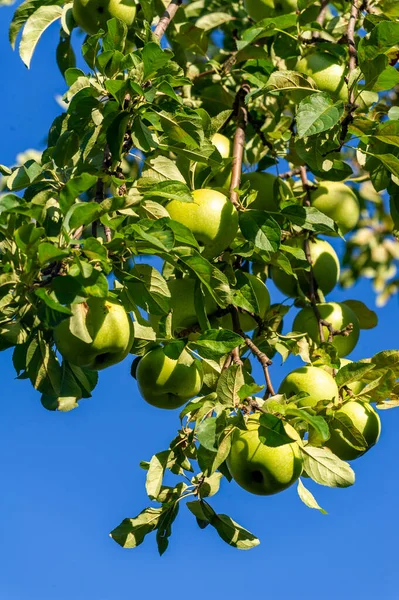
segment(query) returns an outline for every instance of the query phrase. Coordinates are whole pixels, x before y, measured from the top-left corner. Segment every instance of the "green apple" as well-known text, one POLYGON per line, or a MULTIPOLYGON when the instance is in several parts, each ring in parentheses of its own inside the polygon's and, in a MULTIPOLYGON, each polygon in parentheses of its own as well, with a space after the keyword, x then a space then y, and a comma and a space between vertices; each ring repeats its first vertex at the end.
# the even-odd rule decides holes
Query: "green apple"
POLYGON ((139 362, 136 373, 136 377, 139 390, 144 400, 153 406, 165 409, 174 409, 181 406, 200 392, 203 380, 203 372, 201 363, 198 359, 194 359, 186 350, 181 351, 173 344, 163 347, 159 347, 149 351, 139 362))
POLYGON ((312 366, 304 366, 294 370, 287 375, 282 382, 279 388, 279 394, 285 394, 288 398, 301 392, 305 392, 310 395, 304 398, 296 404, 300 407, 314 407, 320 400, 329 400, 335 403, 339 398, 339 391, 336 383, 333 377, 327 372, 324 369, 312 366))
POLYGON ((268 436, 266 431, 266 443, 264 444, 260 441, 258 433, 259 427, 259 414, 253 414, 248 418, 246 431, 236 429, 233 433, 231 448, 227 461, 228 468, 234 480, 248 492, 258 495, 271 495, 283 491, 295 482, 301 474, 303 465, 298 442, 294 440, 299 438, 297 432, 288 424, 284 424, 284 429, 289 436, 295 439, 290 443, 276 444, 276 437, 271 430, 268 436))
POLYGON ((361 401, 348 401, 334 413, 334 418, 329 422, 330 430, 330 438, 325 444, 334 454, 343 460, 353 460, 362 455, 378 442, 381 430, 381 424, 379 416, 370 404, 359 402, 361 401), (362 435, 367 445, 366 449, 360 449, 360 443, 348 428, 347 419, 350 419, 353 425, 362 435))
MULTIPOLYGON (((340 358, 350 354, 355 347, 359 338, 360 329, 358 319, 356 315, 349 306, 343 303, 330 302, 330 303, 317 304, 321 318, 331 323, 334 329, 341 330, 350 324, 354 325, 351 333, 347 336, 338 335, 333 337, 332 343, 336 349, 340 358)), ((306 307, 299 312, 295 318, 293 325, 293 331, 306 332, 314 342, 320 343, 320 338, 317 320, 313 311, 312 307, 306 307)), ((329 335, 329 331, 327 327, 323 326, 324 338, 327 342, 329 335)))
POLYGON ((342 182, 322 181, 316 190, 311 192, 311 204, 336 222, 344 235, 353 229, 356 225, 359 219, 360 213, 359 203, 355 193, 348 185, 342 182))
MULTIPOLYGON (((338 256, 332 246, 324 240, 315 239, 309 241, 309 247, 314 276, 317 282, 318 287, 325 296, 332 291, 338 282, 340 273, 340 264, 338 256)), ((284 294, 291 297, 295 297, 298 295, 297 286, 297 282, 294 277, 275 267, 271 267, 271 277, 277 288, 284 294)), ((298 282, 302 291, 306 295, 310 294, 309 279, 309 272, 304 270, 296 271, 298 278, 298 282)), ((294 237, 284 242, 285 245, 295 248, 304 248, 304 237, 294 237)))
POLYGON ((126 24, 128 28, 133 24, 136 13, 136 4, 134 0, 73 0, 73 15, 77 24, 90 35, 94 35, 101 29, 107 32, 107 21, 113 18, 117 18, 126 24))
MULTIPOLYGON (((263 319, 270 307, 270 295, 268 289, 261 279, 254 275, 249 273, 243 273, 252 289, 257 301, 259 310, 256 312, 257 316, 263 319)), ((257 322, 250 314, 240 313, 239 318, 241 329, 245 332, 254 330, 257 326, 257 322)), ((227 314, 218 320, 223 328, 233 330, 232 318, 230 314, 227 314)))
POLYGON ((215 133, 211 139, 212 142, 219 152, 222 158, 229 158, 232 153, 232 143, 229 138, 219 133, 215 133))
POLYGON ((184 202, 177 200, 170 201, 166 207, 171 218, 181 223, 190 229, 200 245, 204 246, 203 254, 204 258, 213 258, 218 256, 233 242, 238 230, 238 214, 235 208, 225 195, 212 189, 198 189, 193 192, 194 202, 184 202))
POLYGON ((100 370, 122 361, 128 354, 134 340, 133 325, 131 319, 122 305, 115 300, 90 297, 86 302, 78 304, 71 304, 72 316, 62 322, 55 328, 54 337, 57 348, 63 357, 71 364, 95 370, 100 370), (82 336, 86 336, 86 341, 77 336, 78 331, 82 336))
POLYGON ((306 55, 300 59, 296 66, 297 71, 311 77, 316 84, 319 90, 330 93, 334 97, 338 98, 347 102, 348 100, 348 88, 345 79, 346 67, 339 63, 337 58, 327 53, 316 50, 306 55))
POLYGON ((245 0, 245 6, 250 17, 256 22, 262 20, 262 19, 289 13, 297 10, 297 0, 245 0))
MULTIPOLYGON (((229 158, 232 154, 232 143, 230 139, 223 135, 219 133, 215 133, 211 140, 216 147, 220 154, 223 159, 229 158)), ((226 189, 230 186, 232 170, 232 166, 228 164, 228 166, 224 168, 211 180, 213 187, 226 189)), ((200 164, 200 162, 197 167, 197 172, 200 164)), ((204 168, 204 165, 201 166, 204 168)))
MULTIPOLYGON (((172 313, 172 331, 177 332, 184 329, 189 328, 198 323, 198 320, 195 308, 195 293, 196 283, 195 279, 189 278, 180 278, 178 279, 169 279, 167 283, 171 295, 170 306, 172 313)), ((204 303, 206 312, 208 316, 212 315, 218 308, 216 303, 207 291, 205 291, 204 303)), ((155 325, 159 320, 159 316, 150 315, 150 322, 155 325)))
MULTIPOLYGON (((256 199, 250 204, 249 209, 262 210, 273 212, 279 211, 279 200, 276 189, 278 177, 277 177, 271 173, 261 172, 254 172, 243 174, 242 179, 242 184, 249 181, 252 189, 258 192, 256 199)), ((284 181, 280 180, 280 192, 284 198, 288 198, 292 195, 289 187, 284 181)))

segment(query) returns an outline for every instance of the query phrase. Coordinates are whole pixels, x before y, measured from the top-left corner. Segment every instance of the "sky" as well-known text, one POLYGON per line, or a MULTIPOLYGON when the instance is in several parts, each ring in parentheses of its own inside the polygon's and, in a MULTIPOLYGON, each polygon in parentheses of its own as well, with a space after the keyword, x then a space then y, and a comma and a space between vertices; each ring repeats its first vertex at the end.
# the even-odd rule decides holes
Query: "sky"
MULTIPOLYGON (((305 482, 329 515, 323 515, 302 505, 294 487, 273 497, 250 496, 233 482, 222 481, 221 492, 209 501, 216 511, 227 514, 262 540, 257 548, 244 552, 228 547, 210 527, 200 531, 188 509, 181 507, 167 553, 159 559, 154 538, 150 535, 140 548, 129 550, 122 549, 107 535, 123 518, 136 516, 149 502, 144 490, 145 474, 139 467, 140 460, 148 460, 156 452, 166 449, 178 426, 178 411, 161 411, 144 403, 131 376, 129 359, 101 373, 100 382, 91 399, 81 401, 79 408, 69 413, 48 412, 41 406, 39 394, 25 381, 16 381, 9 350, 0 355, 2 398, 0 402, 0 446, 1 468, 0 501, 0 600, 68 600, 171 599, 178 596, 203 597, 208 600, 252 598, 274 599, 339 600, 399 600, 396 559, 399 521, 396 511, 399 485, 397 461, 399 410, 383 412, 381 441, 368 454, 353 463, 357 479, 355 486, 340 491, 305 482)), ((42 149, 48 127, 61 110, 56 99, 66 88, 56 66, 54 54, 58 36, 57 27, 50 29, 40 42, 28 72, 8 43, 7 30, 13 8, 0 8, 0 55, 2 59, 2 92, 0 96, 0 163, 12 165, 18 153, 29 148, 42 149)), ((383 309, 378 309, 379 328, 364 332, 351 358, 360 359, 397 346, 398 303, 395 298, 383 309)), ((330 299, 360 298, 375 310, 373 290, 365 280, 349 291, 334 291, 330 299)), ((281 367, 277 358, 270 371, 276 387, 285 374, 300 363, 294 358, 281 367)), ((283 299, 271 283, 270 287, 273 303, 283 299)), ((287 319, 285 330, 289 332, 291 321, 287 319)))

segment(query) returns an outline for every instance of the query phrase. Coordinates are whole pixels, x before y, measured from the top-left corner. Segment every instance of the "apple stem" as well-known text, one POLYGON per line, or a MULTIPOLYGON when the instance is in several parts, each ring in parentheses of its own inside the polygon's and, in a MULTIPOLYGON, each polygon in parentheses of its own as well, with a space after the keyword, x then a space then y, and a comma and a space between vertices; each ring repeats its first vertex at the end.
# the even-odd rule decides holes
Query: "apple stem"
POLYGON ((233 145, 232 174, 230 188, 230 200, 237 210, 240 206, 239 201, 239 195, 237 191, 240 185, 243 159, 243 155, 245 144, 245 133, 248 121, 248 113, 245 104, 245 99, 250 90, 249 84, 243 83, 236 95, 234 103, 233 114, 236 116, 237 122, 233 145))

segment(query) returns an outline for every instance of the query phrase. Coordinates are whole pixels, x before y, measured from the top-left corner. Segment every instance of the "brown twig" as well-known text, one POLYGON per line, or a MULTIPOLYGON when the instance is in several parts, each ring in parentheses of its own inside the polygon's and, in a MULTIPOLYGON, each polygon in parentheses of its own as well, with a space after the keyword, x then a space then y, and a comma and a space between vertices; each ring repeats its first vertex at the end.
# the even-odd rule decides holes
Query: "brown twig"
MULTIPOLYGON (((359 9, 357 4, 357 0, 352 0, 351 4, 351 8, 349 20, 347 30, 348 50, 349 54, 348 73, 348 82, 351 76, 357 65, 357 53, 355 41, 354 37, 355 35, 355 28, 359 13, 359 9)), ((353 84, 351 90, 349 97, 349 103, 353 106, 355 102, 354 87, 353 84)))
POLYGON ((289 171, 279 174, 279 178, 282 179, 288 179, 296 175, 299 175, 300 173, 300 167, 297 167, 289 171))
POLYGON ((173 19, 183 0, 172 0, 163 14, 160 19, 154 31, 154 35, 160 40, 163 36, 172 19, 173 19))
POLYGON ((240 185, 242 169, 243 155, 245 144, 245 133, 248 121, 248 115, 245 103, 245 98, 251 89, 247 83, 243 83, 236 96, 233 113, 236 117, 237 121, 236 131, 234 136, 233 149, 232 174, 230 188, 230 200, 235 207, 239 208, 239 196, 236 190, 240 185))
MULTIPOLYGON (((319 332, 320 340, 323 343, 325 339, 321 315, 317 305, 320 301, 320 299, 317 290, 317 282, 314 275, 313 266, 310 250, 309 240, 305 238, 304 247, 305 255, 310 268, 309 273, 309 297, 314 314, 317 320, 319 332)), ((304 204, 307 206, 311 206, 310 190, 307 176, 306 167, 300 167, 300 175, 302 184, 305 194, 304 204)))
POLYGON ((320 11, 316 19, 316 22, 322 26, 323 26, 327 13, 328 7, 330 0, 322 0, 321 5, 320 11))

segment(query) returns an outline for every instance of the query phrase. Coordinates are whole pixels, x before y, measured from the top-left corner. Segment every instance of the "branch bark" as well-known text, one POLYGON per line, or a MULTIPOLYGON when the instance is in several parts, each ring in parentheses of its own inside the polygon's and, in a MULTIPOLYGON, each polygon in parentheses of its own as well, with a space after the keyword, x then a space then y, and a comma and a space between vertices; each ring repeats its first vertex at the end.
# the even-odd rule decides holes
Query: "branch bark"
POLYGON ((154 31, 154 34, 160 41, 163 36, 170 23, 174 17, 182 2, 182 0, 172 0, 168 7, 163 14, 160 19, 154 31))
POLYGON ((230 188, 230 200, 235 207, 239 208, 239 196, 235 188, 239 188, 241 179, 243 155, 245 144, 245 133, 248 121, 248 113, 245 104, 245 98, 251 89, 247 83, 243 83, 236 96, 234 107, 234 112, 237 122, 233 145, 233 151, 232 174, 230 188))

